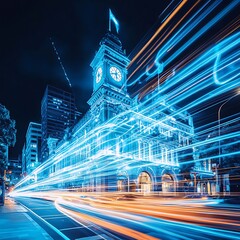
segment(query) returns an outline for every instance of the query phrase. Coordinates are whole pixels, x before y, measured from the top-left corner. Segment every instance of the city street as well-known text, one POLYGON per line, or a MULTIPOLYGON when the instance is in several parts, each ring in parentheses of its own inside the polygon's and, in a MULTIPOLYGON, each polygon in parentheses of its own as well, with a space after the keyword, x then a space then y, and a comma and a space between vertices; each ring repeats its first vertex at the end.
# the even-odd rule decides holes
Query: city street
MULTIPOLYGON (((89 239, 113 239, 112 235, 90 223, 84 221, 80 223, 73 220, 67 216, 58 211, 55 207, 53 202, 39 199, 29 198, 18 198, 17 201, 21 206, 18 206, 19 209, 22 205, 26 216, 26 213, 35 223, 35 225, 39 225, 38 227, 39 231, 44 231, 50 235, 45 239, 89 239)), ((0 220, 0 225, 3 230, 0 234, 0 239, 26 239, 26 236, 26 235, 21 236, 22 233, 15 231, 12 235, 12 228, 9 228, 9 225, 5 225, 4 221, 0 220)), ((11 216, 7 212, 3 217, 8 218, 11 216)), ((32 236, 36 236, 35 235, 34 231, 31 236, 27 239, 32 239, 32 236)), ((21 226, 19 222, 15 227, 16 229, 21 226)), ((17 216, 18 222, 21 219, 17 216)), ((2 219, 2 212, 0 212, 1 218, 2 219)), ((22 219, 23 223, 26 219, 22 219)), ((26 232, 26 228, 22 230, 26 232)))
POLYGON ((52 239, 89 240, 133 240, 179 240, 203 240, 240 239, 240 47, 239 14, 240 0, 225 0, 191 1, 183 0, 161 1, 157 0, 143 1, 87 1, 45 1, 13 0, 2 3, 1 73, 0 96, 0 240, 48 240, 52 239))
POLYGON ((222 203, 220 200, 210 199, 181 199, 131 195, 114 195, 106 194, 102 195, 90 194, 80 195, 79 193, 59 192, 50 192, 46 194, 36 192, 34 198, 24 197, 18 197, 14 199, 27 209, 27 214, 49 234, 54 239, 240 239, 240 222, 239 205, 231 205, 222 203))

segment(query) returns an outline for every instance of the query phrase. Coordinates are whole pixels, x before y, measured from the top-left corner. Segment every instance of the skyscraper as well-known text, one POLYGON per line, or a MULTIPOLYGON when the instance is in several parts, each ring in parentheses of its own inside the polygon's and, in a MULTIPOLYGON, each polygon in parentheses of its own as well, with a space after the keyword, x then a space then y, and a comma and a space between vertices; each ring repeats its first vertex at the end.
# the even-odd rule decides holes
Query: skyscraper
POLYGON ((24 177, 26 174, 26 147, 24 142, 24 145, 22 149, 21 160, 22 158, 22 173, 24 177))
POLYGON ((27 131, 26 136, 25 151, 25 155, 26 173, 28 174, 32 172, 41 162, 40 154, 41 136, 41 124, 33 122, 30 122, 27 131))
POLYGON ((41 153, 42 161, 44 161, 48 158, 49 154, 48 140, 50 138, 56 141, 62 139, 65 133, 66 129, 71 127, 75 124, 77 119, 80 114, 77 110, 75 103, 75 99, 72 93, 63 90, 52 86, 48 85, 43 96, 41 104, 41 110, 42 132, 42 140, 41 153))

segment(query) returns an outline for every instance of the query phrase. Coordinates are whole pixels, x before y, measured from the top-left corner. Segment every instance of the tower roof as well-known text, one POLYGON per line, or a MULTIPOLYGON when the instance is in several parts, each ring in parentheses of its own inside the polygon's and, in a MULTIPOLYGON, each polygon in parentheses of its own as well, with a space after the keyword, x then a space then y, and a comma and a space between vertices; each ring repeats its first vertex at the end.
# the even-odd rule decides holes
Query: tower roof
POLYGON ((110 32, 107 32, 100 42, 100 46, 103 45, 110 46, 108 47, 112 48, 117 51, 123 53, 122 44, 119 38, 114 34, 110 32))

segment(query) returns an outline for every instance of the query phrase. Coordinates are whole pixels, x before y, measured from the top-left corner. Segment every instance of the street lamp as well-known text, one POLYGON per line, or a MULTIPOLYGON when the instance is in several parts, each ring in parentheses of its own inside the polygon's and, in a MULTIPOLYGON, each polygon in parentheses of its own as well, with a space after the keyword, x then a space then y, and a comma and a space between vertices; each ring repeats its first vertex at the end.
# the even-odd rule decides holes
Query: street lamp
MULTIPOLYGON (((222 103, 218 110, 218 128, 219 144, 218 148, 219 152, 219 158, 218 169, 221 165, 221 143, 220 139, 221 133, 221 126, 220 128, 221 120, 221 110, 224 105, 237 96, 240 95, 240 90, 238 90, 238 92, 232 96, 222 103)), ((220 192, 221 181, 220 179, 220 183, 219 185, 219 181, 217 169, 216 167, 216 184, 218 188, 218 192, 220 192)))

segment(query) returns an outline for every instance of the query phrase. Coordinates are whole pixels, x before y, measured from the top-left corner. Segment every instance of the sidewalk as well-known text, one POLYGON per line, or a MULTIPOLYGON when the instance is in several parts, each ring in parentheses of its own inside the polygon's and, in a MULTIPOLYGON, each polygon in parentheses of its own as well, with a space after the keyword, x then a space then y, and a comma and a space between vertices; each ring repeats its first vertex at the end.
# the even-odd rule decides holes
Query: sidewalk
POLYGON ((5 200, 5 204, 4 206, 0 206, 0 239, 13 240, 21 239, 28 240, 33 239, 35 240, 52 239, 45 230, 38 225, 27 213, 28 212, 25 208, 20 205, 16 204, 13 199, 6 198, 5 200))

